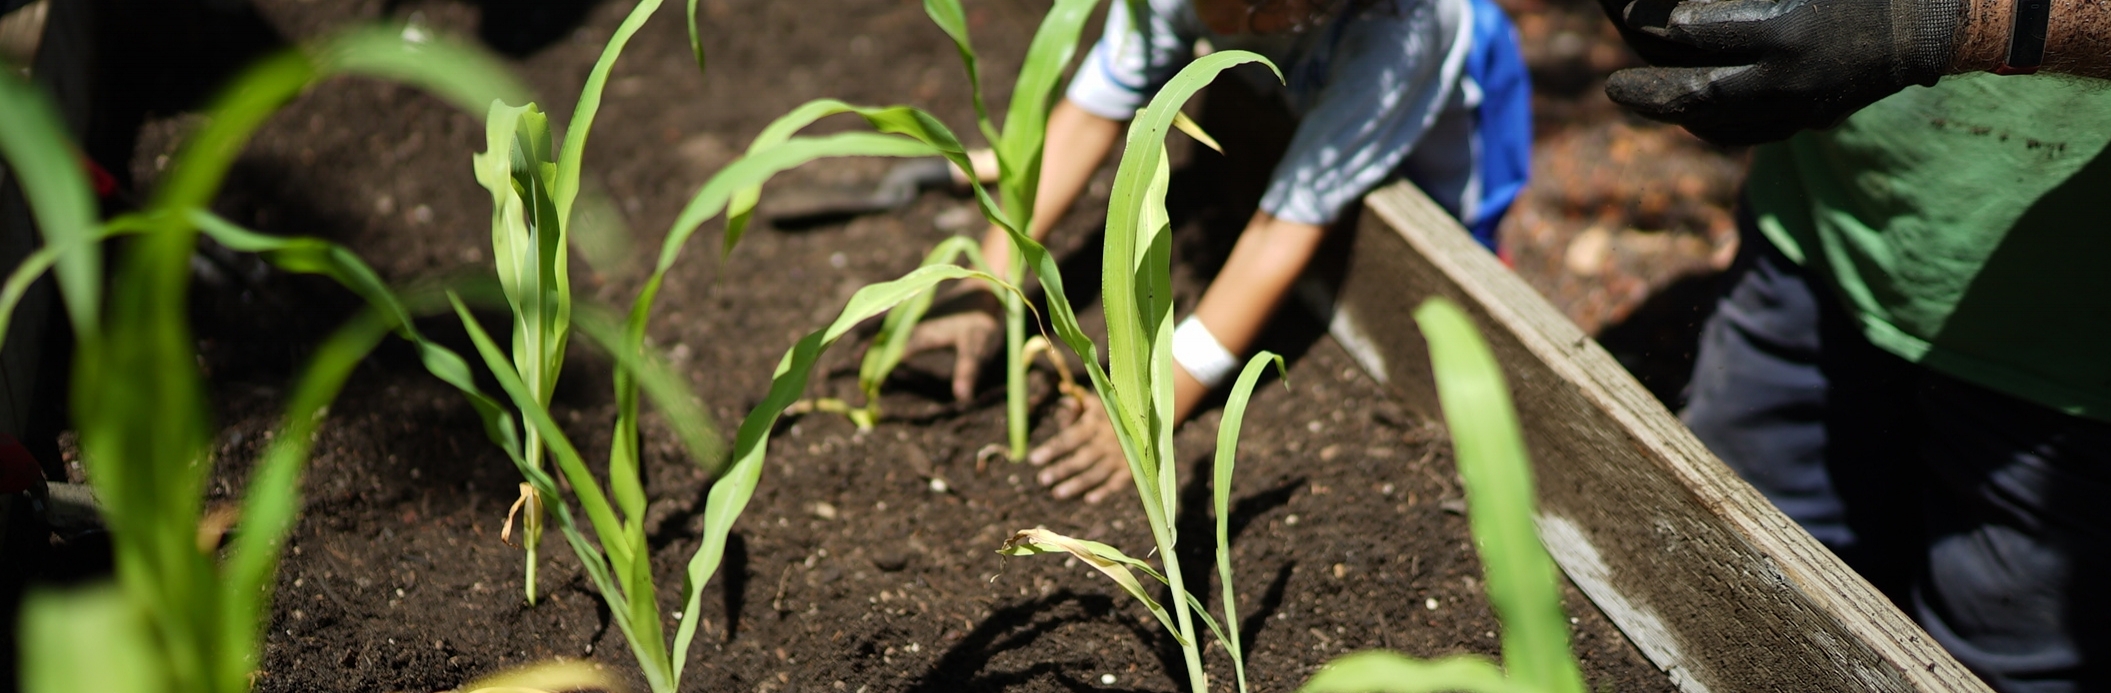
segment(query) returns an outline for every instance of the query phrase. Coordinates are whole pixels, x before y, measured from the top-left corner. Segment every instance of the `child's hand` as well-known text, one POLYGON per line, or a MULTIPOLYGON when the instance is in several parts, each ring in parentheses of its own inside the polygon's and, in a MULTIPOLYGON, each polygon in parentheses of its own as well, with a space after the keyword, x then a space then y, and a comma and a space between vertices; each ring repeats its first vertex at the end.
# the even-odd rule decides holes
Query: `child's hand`
POLYGON ((912 332, 905 353, 911 355, 929 350, 949 348, 955 350, 956 360, 952 377, 952 391, 957 401, 971 400, 984 358, 995 349, 996 335, 1003 329, 997 317, 979 310, 969 310, 920 322, 912 332))
POLYGON ((1098 398, 1089 395, 1079 398, 1064 398, 1057 415, 1064 429, 1052 439, 1031 451, 1027 459, 1036 465, 1055 464, 1038 473, 1038 482, 1044 486, 1055 485, 1053 495, 1058 498, 1070 498, 1083 492, 1086 503, 1097 503, 1129 485, 1131 476, 1127 460, 1111 422, 1098 398))

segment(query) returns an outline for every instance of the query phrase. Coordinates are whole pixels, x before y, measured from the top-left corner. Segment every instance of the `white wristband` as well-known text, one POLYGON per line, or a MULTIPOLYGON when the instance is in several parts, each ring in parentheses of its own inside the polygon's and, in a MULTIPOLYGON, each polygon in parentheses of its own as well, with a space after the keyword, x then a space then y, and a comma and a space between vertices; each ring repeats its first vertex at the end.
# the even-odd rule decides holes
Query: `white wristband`
POLYGON ((1171 348, 1173 359, 1200 383, 1212 389, 1220 385, 1237 370, 1239 364, 1235 355, 1225 348, 1197 317, 1190 316, 1178 326, 1173 336, 1171 348))

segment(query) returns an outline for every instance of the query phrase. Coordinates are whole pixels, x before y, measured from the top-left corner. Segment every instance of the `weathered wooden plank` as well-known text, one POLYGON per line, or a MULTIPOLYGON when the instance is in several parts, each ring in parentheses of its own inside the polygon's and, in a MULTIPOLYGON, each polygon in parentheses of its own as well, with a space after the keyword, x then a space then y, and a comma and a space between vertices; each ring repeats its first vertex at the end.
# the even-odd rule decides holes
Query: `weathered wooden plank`
POLYGON ((1337 294, 1331 332, 1374 374, 1425 414, 1438 407, 1423 343, 1410 314, 1424 298, 1439 294, 1456 300, 1473 314, 1506 369, 1535 463, 1541 501, 1541 535, 1568 576, 1685 691, 1984 691, 1989 690, 1890 603, 1707 451, 1684 426, 1593 341, 1466 235, 1450 217, 1413 187, 1402 183, 1370 194, 1337 294))

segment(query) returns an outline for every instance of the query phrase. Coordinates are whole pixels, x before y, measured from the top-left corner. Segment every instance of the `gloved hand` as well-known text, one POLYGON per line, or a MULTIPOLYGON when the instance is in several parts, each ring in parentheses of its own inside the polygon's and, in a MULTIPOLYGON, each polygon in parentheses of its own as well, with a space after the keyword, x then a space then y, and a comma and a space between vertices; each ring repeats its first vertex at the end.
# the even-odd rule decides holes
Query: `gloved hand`
POLYGON ((1620 32, 1627 45, 1652 66, 1669 67, 1696 66, 1720 64, 1721 58, 1697 47, 1673 41, 1649 29, 1663 27, 1678 0, 1599 0, 1601 6, 1610 21, 1620 32))
POLYGON ((1660 28, 1638 24, 1637 30, 1716 56, 1704 66, 1634 68, 1613 74, 1606 89, 1611 99, 1647 117, 1681 125, 1701 137, 1719 144, 1754 144, 1783 139, 1800 130, 1832 127, 1852 113, 1910 85, 1931 85, 1948 70, 1955 52, 1963 0, 1687 0, 1676 5, 1660 28))

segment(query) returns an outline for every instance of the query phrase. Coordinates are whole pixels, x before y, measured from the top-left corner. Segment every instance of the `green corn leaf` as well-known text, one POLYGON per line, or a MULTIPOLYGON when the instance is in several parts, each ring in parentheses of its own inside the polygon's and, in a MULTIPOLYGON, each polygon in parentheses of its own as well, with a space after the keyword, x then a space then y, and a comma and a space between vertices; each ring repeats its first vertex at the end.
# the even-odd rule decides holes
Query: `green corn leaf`
MULTIPOLYGON (((635 339, 642 339, 643 316, 657 291, 660 276, 677 256, 682 245, 699 224, 724 210, 738 191, 759 185, 774 173, 825 156, 867 155, 876 156, 916 156, 941 155, 964 170, 973 169, 965 148, 951 132, 927 113, 908 107, 860 108, 830 99, 808 103, 770 126, 770 137, 784 137, 819 118, 836 113, 856 113, 881 132, 900 135, 914 141, 892 141, 869 134, 851 133, 821 138, 802 138, 752 153, 730 165, 711 180, 684 211, 663 244, 659 267, 634 305, 631 322, 635 339)), ((1095 346, 1079 325, 1068 301, 1054 258, 1005 213, 981 186, 971 186, 980 210, 990 222, 1005 230, 1025 259, 1025 265, 1033 268, 1049 300, 1050 316, 1058 336, 1084 359, 1095 384, 1105 384, 1105 371, 1100 367, 1095 346)), ((740 239, 729 234, 727 248, 740 239)))
MULTIPOLYGON (((1103 272, 1103 290, 1108 326, 1109 369, 1115 376, 1116 401, 1143 402, 1151 390, 1151 354, 1156 340, 1152 332, 1159 326, 1154 305, 1170 297, 1152 295, 1153 275, 1140 285, 1135 272, 1145 264, 1162 217, 1163 188, 1157 182, 1165 163, 1164 140, 1181 105, 1225 69, 1250 62, 1270 63, 1257 54, 1241 51, 1223 51, 1198 59, 1180 71, 1132 121, 1109 203, 1103 272), (1135 304, 1115 297, 1135 297, 1135 304), (1160 204, 1151 204, 1154 193, 1160 204)), ((1121 414, 1133 435, 1150 436, 1148 414, 1123 404, 1121 414)))
MULTIPOLYGON (((857 112, 891 130, 925 133, 933 130, 943 133, 943 125, 913 109, 858 109, 839 102, 828 101, 811 103, 776 123, 765 136, 789 139, 736 160, 711 178, 684 209, 664 240, 658 262, 634 301, 626 323, 627 342, 621 350, 636 353, 642 349, 646 323, 660 287, 687 240, 700 225, 738 201, 746 190, 757 189, 774 174, 820 158, 844 156, 883 156, 904 157, 927 156, 933 153, 931 146, 915 139, 876 133, 845 133, 819 138, 787 138, 790 132, 830 113, 857 112)), ((619 419, 618 444, 634 431, 636 393, 626 390, 629 385, 619 373, 618 382, 619 419)), ((724 246, 728 252, 739 241, 734 224, 729 224, 724 246)))
POLYGON ((1057 0, 1044 18, 1029 46, 1013 90, 1003 126, 1002 140, 993 139, 1000 166, 1004 207, 1025 224, 1029 224, 1037 192, 1051 102, 1060 85, 1062 73, 1074 57, 1081 33, 1099 0, 1057 0))
POLYGON ((684 584, 685 603, 675 641, 675 679, 679 679, 684 657, 693 639, 704 585, 721 564, 728 534, 759 483, 767 451, 768 435, 785 409, 795 402, 805 390, 813 365, 827 347, 860 322, 880 314, 945 280, 976 278, 995 283, 999 280, 987 274, 949 265, 923 266, 896 280, 864 287, 854 294, 836 319, 827 327, 808 334, 787 351, 773 374, 769 394, 748 414, 735 438, 731 464, 726 473, 713 485, 707 497, 702 545, 689 563, 684 584))
POLYGON ((146 614, 125 593, 110 584, 67 590, 43 588, 32 591, 24 601, 18 634, 22 690, 38 693, 160 693, 168 690, 171 677, 154 645, 155 629, 146 614))
MULTIPOLYGON (((1029 46, 1013 89, 1001 137, 991 121, 979 80, 977 63, 958 0, 927 0, 926 13, 954 40, 969 76, 978 125, 994 151, 1000 173, 998 189, 1003 208, 1014 219, 1007 228, 1030 229, 1037 195, 1049 107, 1063 71, 1074 56, 1079 35, 1097 0, 1058 0, 1044 18, 1029 46)), ((1028 437, 1026 368, 1021 355, 1026 332, 1024 300, 1005 300, 1007 438, 1010 443, 1009 455, 1014 461, 1025 455, 1028 437)), ((1020 245, 1014 245, 1007 281, 1020 281, 1029 265, 1020 245)), ((999 215, 984 211, 994 222, 999 215)), ((1076 349, 1077 340, 1065 338, 1076 349)))
POLYGON ((313 444, 315 430, 354 368, 396 326, 395 317, 370 309, 359 314, 319 346, 300 376, 281 424, 246 487, 241 512, 242 531, 234 534, 220 585, 227 616, 222 622, 221 671, 246 672, 257 668, 258 638, 264 626, 275 573, 285 538, 292 530, 299 508, 299 484, 313 444))
MULTIPOLYGON (((987 140, 992 143, 1000 142, 1001 138, 991 119, 980 83, 978 61, 970 39, 965 13, 959 0, 925 0, 924 5, 927 15, 953 42, 966 70, 978 125, 987 140)), ((973 171, 971 166, 962 170, 973 171)))
POLYGON ((1156 410, 1148 421, 1149 431, 1155 433, 1155 454, 1148 457, 1156 479, 1155 488, 1169 540, 1177 541, 1177 529, 1171 519, 1177 514, 1177 472, 1173 436, 1177 422, 1174 417, 1174 363, 1171 350, 1173 323, 1171 279, 1171 242, 1170 223, 1164 202, 1170 176, 1169 163, 1161 155, 1157 171, 1146 193, 1140 229, 1146 232, 1139 240, 1141 263, 1136 269, 1136 283, 1145 290, 1134 298, 1143 324, 1150 327, 1150 373, 1151 403, 1156 410))
MULTIPOLYGON (((802 105, 773 121, 762 130, 750 144, 746 155, 752 155, 784 143, 800 130, 823 118, 833 115, 858 111, 858 107, 833 99, 819 99, 802 105)), ((734 193, 727 204, 725 212, 727 216, 722 255, 730 253, 744 235, 760 197, 762 185, 758 184, 742 188, 734 193)))
MULTIPOLYGON (((1173 380, 1171 354, 1170 236, 1164 202, 1169 174, 1163 143, 1181 104, 1224 69, 1247 62, 1267 62, 1256 54, 1228 50, 1192 62, 1162 88, 1130 126, 1109 209, 1102 285, 1108 329, 1109 367, 1099 369, 1088 339, 1072 339, 1061 304, 1067 301, 1044 252, 1015 227, 1006 228, 1048 288, 1059 334, 1086 360, 1087 369, 1113 423, 1160 551, 1171 552, 1177 541, 1172 521, 1177 505, 1172 428, 1173 380)), ((1199 650, 1192 645, 1192 619, 1197 615, 1228 644, 1230 638, 1187 591, 1177 562, 1168 562, 1163 579, 1174 594, 1174 623, 1167 626, 1182 642, 1194 692, 1200 693, 1208 688, 1199 650)))
POLYGON ((1283 357, 1264 350, 1250 359, 1231 389, 1220 420, 1212 486, 1216 521, 1217 558, 1225 622, 1230 625, 1227 632, 1220 635, 1232 657, 1240 691, 1244 693, 1247 689, 1238 625, 1237 602, 1234 590, 1234 576, 1228 530, 1232 485, 1241 426, 1256 383, 1270 364, 1274 365, 1281 376, 1288 377, 1283 357))
MULTIPOLYGON (((650 570, 638 571, 644 546, 625 542, 628 533, 580 455, 544 407, 506 363, 505 356, 458 297, 449 296, 457 314, 491 373, 521 412, 522 418, 541 432, 598 537, 602 538, 602 551, 597 551, 575 527, 566 507, 557 503, 560 527, 603 596, 654 691, 672 691, 678 676, 678 664, 670 663, 659 619, 655 594, 650 588, 650 570)), ((516 464, 541 496, 560 499, 553 478, 533 465, 517 459, 516 464)))
POLYGON ((509 303, 513 305, 516 315, 523 314, 535 307, 521 305, 534 280, 531 240, 534 215, 522 195, 533 193, 519 189, 515 177, 516 163, 522 159, 533 161, 532 157, 521 152, 519 130, 527 113, 540 113, 534 104, 511 108, 498 100, 489 104, 486 122, 487 147, 484 152, 473 155, 473 166, 477 180, 492 196, 492 240, 497 273, 509 303))
MULTIPOLYGON (((454 299, 456 311, 487 367, 528 424, 539 430, 545 437, 562 473, 570 483, 595 532, 601 537, 621 537, 623 528, 608 499, 578 453, 550 416, 546 408, 516 372, 509 367, 504 354, 459 300, 454 299)), ((616 541, 603 547, 611 556, 610 563, 628 563, 627 546, 616 541)), ((531 460, 527 468, 534 468, 531 460)))
POLYGON ((701 44, 700 27, 696 19, 699 0, 687 0, 687 27, 690 44, 700 73, 705 71, 707 66, 706 53, 701 44))
POLYGON ((796 138, 769 149, 742 157, 715 174, 681 211, 663 244, 654 276, 662 275, 679 256, 681 247, 703 222, 719 214, 737 191, 764 183, 775 174, 820 158, 859 156, 905 157, 927 156, 932 153, 929 147, 909 139, 869 133, 842 133, 817 138, 796 138))
MULTIPOLYGON (((0 73, 0 121, 0 155, 25 195, 47 247, 67 251, 42 260, 48 264, 59 264, 57 283, 74 332, 91 338, 101 329, 96 319, 101 303, 102 279, 96 204, 78 154, 68 146, 71 140, 49 100, 33 86, 17 77, 11 70, 0 73)), ((10 277, 2 320, 10 314, 23 289, 44 270, 38 269, 17 290, 15 277, 10 277)), ((0 335, 5 335, 5 325, 0 323, 0 335)))
POLYGON ((206 207, 241 147, 269 115, 317 79, 335 75, 355 75, 385 79, 421 88, 472 114, 481 112, 494 100, 521 101, 527 92, 502 64, 484 52, 446 41, 413 40, 400 31, 371 28, 340 33, 310 46, 305 53, 283 53, 252 66, 223 93, 210 109, 203 128, 186 141, 154 199, 153 209, 172 210, 206 207))
POLYGON ((717 433, 712 418, 686 384, 687 379, 673 369, 657 351, 628 352, 619 348, 626 340, 624 327, 617 314, 600 307, 589 307, 578 312, 576 326, 594 343, 609 352, 620 370, 634 374, 643 391, 662 412, 686 450, 707 470, 714 470, 723 463, 725 443, 717 433))
MULTIPOLYGON (((555 175, 549 178, 557 222, 564 225, 570 222, 574 204, 580 189, 581 169, 586 142, 601 103, 606 82, 622 50, 655 10, 662 4, 662 0, 640 0, 614 32, 587 77, 566 134, 564 145, 556 160, 555 175)), ((691 26, 693 46, 695 26, 692 19, 691 26)))
POLYGON ((346 248, 321 239, 271 236, 244 229, 206 210, 191 210, 189 218, 203 233, 232 250, 263 254, 268 261, 287 271, 328 276, 364 298, 371 307, 391 317, 400 336, 412 342, 428 372, 461 391, 481 417, 488 438, 514 458, 521 458, 520 439, 512 417, 498 402, 478 389, 468 363, 452 350, 429 339, 416 328, 413 317, 426 311, 416 310, 381 280, 371 267, 346 248))
MULTIPOLYGON (((512 366, 543 405, 549 404, 561 371, 570 324, 570 292, 565 215, 560 209, 570 204, 561 193, 561 164, 552 163, 557 156, 547 117, 533 104, 513 108, 494 100, 486 117, 487 150, 472 157, 476 177, 492 196, 492 238, 495 268, 514 318, 511 332, 512 366)), ((523 532, 525 595, 531 604, 537 600, 537 571, 543 506, 557 502, 556 498, 540 498, 526 506, 523 532)), ((528 464, 542 465, 545 444, 538 430, 528 427, 520 444, 528 464)), ((598 99, 598 91, 582 95, 581 106, 591 115, 590 103, 598 99)), ((619 481, 615 489, 620 504, 630 508, 625 488, 619 481)), ((621 564, 618 571, 627 575, 628 564, 621 564)))
MULTIPOLYGON (((45 245, 28 255, 9 275, 4 285, 0 285, 0 340, 6 335, 15 309, 33 284, 56 265, 61 258, 82 248, 96 248, 100 241, 126 232, 136 233, 141 230, 123 230, 105 226, 92 229, 84 239, 60 245, 45 245)), ((96 286, 95 290, 98 295, 101 287, 96 286)))
POLYGON ((252 509, 262 527, 235 559, 229 580, 196 545, 205 478, 211 467, 203 388, 187 324, 188 263, 195 246, 196 227, 188 211, 204 208, 245 141, 276 109, 323 75, 363 74, 405 81, 480 105, 513 83, 501 70, 477 75, 474 68, 497 65, 479 54, 442 44, 424 44, 370 31, 339 35, 303 53, 284 53, 248 70, 211 105, 200 131, 187 140, 146 211, 115 220, 101 231, 86 226, 78 162, 56 169, 52 149, 18 145, 17 134, 59 141, 39 98, 0 95, 4 153, 15 166, 39 165, 39 209, 70 317, 80 324, 72 396, 85 462, 99 489, 112 538, 119 585, 152 630, 151 658, 164 685, 180 690, 237 692, 247 687, 261 593, 231 596, 225 591, 268 578, 275 556, 261 556, 274 541, 273 524, 291 521, 298 459, 265 466, 252 509), (96 237, 121 232, 147 232, 126 247, 105 295, 81 286, 79 264, 94 256, 96 237))
MULTIPOLYGON (((944 125, 924 111, 906 106, 878 107, 862 107, 831 99, 820 99, 804 104, 772 122, 754 139, 742 160, 762 158, 762 153, 783 145, 800 130, 823 118, 840 114, 858 114, 881 133, 905 135, 920 142, 943 149, 940 143, 949 142, 957 146, 958 142, 944 125)), ((728 255, 744 236, 760 193, 766 175, 734 190, 731 196, 721 204, 728 217, 721 254, 728 255)), ((699 224, 717 213, 713 210, 693 220, 699 224)), ((721 177, 730 175, 728 171, 723 171, 706 184, 707 189, 721 177)), ((937 152, 925 151, 911 156, 927 156, 937 152)), ((694 227, 678 221, 677 228, 694 227)), ((848 156, 852 154, 823 154, 819 156, 848 156)))
MULTIPOLYGON (((1062 278, 1048 249, 1028 236, 1024 227, 1012 221, 981 186, 972 186, 976 204, 986 220, 1004 230, 1039 280, 1049 299, 1049 318, 1055 327, 1055 332, 1071 350, 1085 358, 1085 370, 1099 387, 1106 385, 1106 373, 1100 366, 1098 351, 1079 323, 1062 286, 1062 278)), ((912 108, 857 108, 835 101, 816 101, 781 119, 781 123, 796 123, 797 118, 818 118, 827 112, 854 112, 880 132, 906 136, 928 148, 919 154, 940 154, 962 169, 974 169, 960 140, 928 113, 912 108)), ((678 239, 669 234, 669 243, 661 255, 662 262, 671 262, 671 251, 678 249, 678 239)), ((690 230, 708 218, 710 213, 698 213, 693 223, 678 222, 677 230, 690 230)), ((657 285, 648 280, 645 294, 640 295, 640 307, 645 306, 657 285)), ((781 146, 765 151, 772 156, 791 156, 779 153, 781 146)), ((720 173, 723 177, 742 163, 736 163, 720 173)), ((638 325, 638 314, 633 307, 633 325, 638 325)))
POLYGON ((180 231, 147 234, 127 246, 109 288, 103 332, 78 341, 72 393, 75 420, 79 428, 83 460, 104 504, 104 517, 111 531, 119 581, 155 626, 172 682, 192 690, 225 690, 236 673, 217 670, 222 660, 211 652, 219 640, 218 620, 222 618, 213 566, 195 547, 205 481, 210 468, 203 388, 186 323, 188 264, 194 235, 180 231))
MULTIPOLYGON (((866 398, 866 407, 877 411, 880 386, 898 365, 904 356, 913 330, 930 308, 936 293, 935 288, 922 292, 889 311, 878 333, 862 359, 859 374, 859 389, 866 398)), ((954 236, 938 243, 924 258, 922 265, 952 264, 962 256, 968 257, 970 267, 986 273, 990 270, 981 254, 979 241, 968 237, 954 236)))
POLYGON ((1468 317, 1456 304, 1440 297, 1423 302, 1414 317, 1427 340, 1439 398, 1456 453, 1459 471, 1469 499, 1469 522, 1485 570, 1488 595, 1502 624, 1504 664, 1513 678, 1532 689, 1550 693, 1582 693, 1584 684, 1569 648, 1567 619, 1560 606, 1559 579, 1554 563, 1538 539, 1534 525, 1534 491, 1529 459, 1499 363, 1468 317))
POLYGON ((497 57, 474 46, 444 39, 425 39, 397 28, 369 27, 341 32, 306 49, 320 76, 355 75, 386 80, 420 88, 471 115, 481 115, 492 101, 527 102, 529 91, 497 57))
POLYGON ((1368 651, 1344 656, 1329 663, 1300 689, 1300 693, 1439 693, 1449 691, 1463 691, 1471 693, 1545 693, 1540 689, 1508 679, 1491 663, 1484 659, 1469 655, 1456 656, 1433 661, 1419 660, 1388 652, 1368 651))
POLYGON ((1169 174, 1163 143, 1181 104, 1225 69, 1249 62, 1269 63, 1257 54, 1227 50, 1193 62, 1168 82, 1131 124, 1110 202, 1102 281, 1108 336, 1110 382, 1095 381, 1121 441, 1147 513, 1165 545, 1177 541, 1169 520, 1178 499, 1173 467, 1161 463, 1172 456, 1170 328, 1171 314, 1168 219, 1163 204, 1169 174))
MULTIPOLYGON (((738 203, 745 190, 759 190, 761 184, 779 172, 818 158, 837 156, 928 156, 929 147, 905 138, 867 133, 849 133, 830 137, 790 140, 741 158, 714 175, 684 209, 665 239, 657 264, 633 302, 625 327, 625 342, 610 352, 625 355, 641 355, 650 312, 659 290, 687 240, 703 222, 723 211, 729 203, 738 203)), ((638 465, 637 436, 639 417, 637 383, 629 371, 619 371, 615 379, 618 414, 611 446, 611 465, 629 478, 638 465)), ((714 477, 723 471, 723 454, 696 458, 714 477)), ((730 221, 724 247, 729 251, 738 240, 738 227, 730 221)), ((834 106, 813 106, 814 113, 834 106)), ((787 134, 804 123, 785 129, 787 134)))
MULTIPOLYGON (((520 454, 510 415, 476 387, 465 362, 452 351, 425 338, 410 321, 413 313, 364 262, 342 247, 319 239, 275 237, 243 229, 204 210, 192 210, 189 217, 198 228, 231 250, 258 253, 286 271, 327 275, 366 299, 376 313, 368 315, 383 332, 392 329, 415 344, 428 370, 461 390, 482 417, 488 435, 518 461, 520 454)), ((263 537, 283 537, 283 527, 290 527, 289 484, 297 484, 299 462, 305 459, 306 432, 295 428, 312 427, 312 419, 300 412, 315 410, 296 394, 296 409, 288 416, 288 430, 281 432, 264 458, 243 513, 245 531, 238 535, 227 569, 224 594, 232 617, 224 623, 227 644, 221 654, 243 658, 226 665, 243 671, 254 665, 245 658, 254 650, 254 631, 260 619, 270 573, 278 555, 276 544, 260 545, 263 537), (273 510, 257 505, 275 497, 273 510), (263 489, 283 489, 261 496, 263 489), (292 442, 302 443, 302 449, 293 449, 292 442)), ((315 360, 319 366, 328 354, 337 353, 328 343, 315 360)), ((350 325, 331 344, 354 337, 350 325)))

